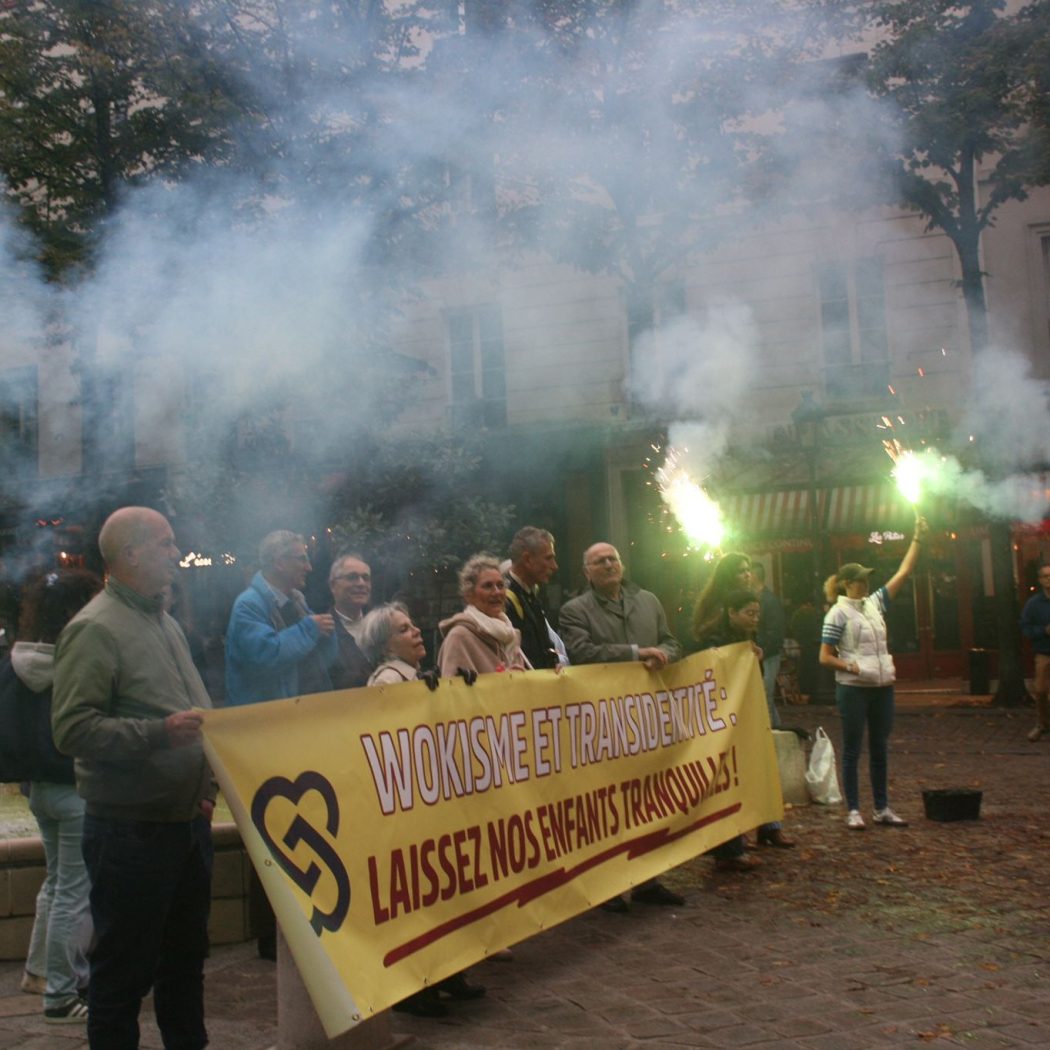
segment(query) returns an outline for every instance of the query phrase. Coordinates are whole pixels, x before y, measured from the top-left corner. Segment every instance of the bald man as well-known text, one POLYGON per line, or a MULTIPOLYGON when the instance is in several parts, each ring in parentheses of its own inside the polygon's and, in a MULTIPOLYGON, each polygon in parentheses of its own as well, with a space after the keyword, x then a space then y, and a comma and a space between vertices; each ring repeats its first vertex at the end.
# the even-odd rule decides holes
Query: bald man
MULTIPOLYGON (((597 542, 585 551, 583 567, 589 586, 586 591, 562 606, 559 618, 559 630, 572 664, 639 661, 652 673, 681 657, 681 647, 669 628, 664 610, 656 595, 624 580, 624 568, 618 550, 608 542, 597 542)), ((658 905, 681 906, 685 900, 654 878, 634 888, 631 895, 632 900, 658 905)), ((606 911, 623 912, 629 907, 624 899, 617 895, 600 906, 606 911)))
POLYGON ((216 792, 201 744, 202 710, 212 706, 179 625, 163 609, 163 592, 176 576, 179 554, 170 524, 159 512, 143 507, 124 507, 108 517, 100 532, 99 544, 108 574, 106 588, 77 614, 63 632, 56 647, 52 721, 56 746, 75 758, 77 789, 87 803, 82 847, 91 882, 90 904, 97 942, 90 959, 88 1038, 91 1050, 135 1050, 139 1045, 138 1018, 142 1000, 153 987, 156 1018, 165 1047, 197 1050, 207 1045, 203 1005, 203 972, 211 891, 212 846, 209 826, 216 792))

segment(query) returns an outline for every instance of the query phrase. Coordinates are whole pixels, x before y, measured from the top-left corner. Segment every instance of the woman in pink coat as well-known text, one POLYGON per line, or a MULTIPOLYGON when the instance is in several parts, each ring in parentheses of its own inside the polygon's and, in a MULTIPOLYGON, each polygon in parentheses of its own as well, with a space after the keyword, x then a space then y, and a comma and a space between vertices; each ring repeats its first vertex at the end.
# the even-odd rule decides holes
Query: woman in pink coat
POLYGON ((454 677, 460 670, 480 674, 509 670, 524 670, 529 666, 520 646, 520 632, 514 628, 505 612, 506 586, 498 561, 489 554, 477 554, 468 559, 459 572, 460 591, 465 603, 464 610, 441 622, 439 626, 443 641, 436 660, 442 677, 454 677))

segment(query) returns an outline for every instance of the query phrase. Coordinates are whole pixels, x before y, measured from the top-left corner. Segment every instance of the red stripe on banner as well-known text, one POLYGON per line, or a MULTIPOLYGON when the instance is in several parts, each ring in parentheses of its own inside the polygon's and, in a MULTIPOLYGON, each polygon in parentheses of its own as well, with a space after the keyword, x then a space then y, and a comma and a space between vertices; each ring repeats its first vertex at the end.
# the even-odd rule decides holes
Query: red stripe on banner
POLYGON ((739 802, 697 820, 677 831, 662 830, 641 835, 634 839, 621 842, 575 866, 554 871, 501 896, 476 909, 459 915, 392 949, 383 956, 384 967, 389 967, 420 950, 454 932, 512 905, 522 906, 572 881, 579 876, 622 854, 633 857, 642 855, 733 815, 742 808, 739 802))

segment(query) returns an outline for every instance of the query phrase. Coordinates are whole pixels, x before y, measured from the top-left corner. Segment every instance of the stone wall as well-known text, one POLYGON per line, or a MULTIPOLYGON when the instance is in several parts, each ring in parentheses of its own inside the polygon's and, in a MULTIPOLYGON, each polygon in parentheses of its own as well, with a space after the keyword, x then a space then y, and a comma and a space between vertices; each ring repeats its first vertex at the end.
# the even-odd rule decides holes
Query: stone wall
MULTIPOLYGON (((35 899, 46 872, 42 844, 39 838, 21 838, 0 841, 0 960, 18 960, 26 957, 35 908, 35 899)), ((209 929, 212 943, 217 945, 241 942, 249 938, 248 895, 250 862, 234 824, 216 824, 213 829, 215 856, 209 929)))

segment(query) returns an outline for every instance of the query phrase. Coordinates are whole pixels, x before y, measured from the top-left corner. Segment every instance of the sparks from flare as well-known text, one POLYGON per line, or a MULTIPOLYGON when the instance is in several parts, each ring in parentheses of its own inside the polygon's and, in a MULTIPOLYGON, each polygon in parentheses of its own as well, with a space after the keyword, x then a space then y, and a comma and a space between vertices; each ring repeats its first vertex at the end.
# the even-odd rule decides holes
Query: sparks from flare
POLYGON ((669 447, 663 464, 654 474, 664 501, 677 521, 690 544, 698 548, 718 548, 724 536, 725 528, 719 506, 692 477, 683 461, 684 454, 689 450, 669 447))

